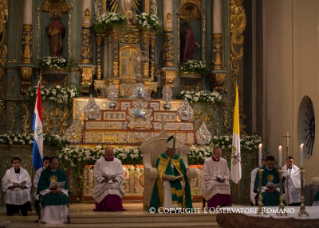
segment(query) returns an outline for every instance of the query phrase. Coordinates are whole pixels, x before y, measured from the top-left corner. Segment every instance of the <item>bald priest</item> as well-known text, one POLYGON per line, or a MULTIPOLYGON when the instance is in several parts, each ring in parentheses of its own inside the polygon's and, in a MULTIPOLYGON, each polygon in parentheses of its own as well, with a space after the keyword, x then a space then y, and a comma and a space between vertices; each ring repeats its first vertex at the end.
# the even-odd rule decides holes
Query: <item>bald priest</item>
POLYGON ((191 193, 190 186, 186 174, 186 170, 185 165, 181 157, 175 153, 176 151, 175 144, 175 140, 174 136, 170 136, 167 141, 167 151, 159 155, 156 163, 156 167, 158 171, 158 175, 156 179, 152 196, 150 204, 150 208, 155 208, 157 212, 159 208, 190 209, 192 208, 191 193))
POLYGON ((94 211, 123 211, 122 198, 125 194, 125 190, 123 190, 122 186, 124 175, 122 164, 120 160, 114 157, 114 153, 112 147, 107 147, 105 150, 105 156, 97 160, 94 168, 95 186, 93 192, 93 196, 96 202, 94 211))

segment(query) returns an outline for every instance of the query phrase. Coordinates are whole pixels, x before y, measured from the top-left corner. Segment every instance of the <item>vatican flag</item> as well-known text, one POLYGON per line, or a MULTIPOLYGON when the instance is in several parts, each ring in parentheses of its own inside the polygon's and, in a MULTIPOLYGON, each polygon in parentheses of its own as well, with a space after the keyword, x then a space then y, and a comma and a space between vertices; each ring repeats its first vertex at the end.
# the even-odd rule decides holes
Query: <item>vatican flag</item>
POLYGON ((240 135, 239 116, 239 108, 238 91, 238 87, 236 84, 236 96, 234 109, 234 113, 233 132, 232 151, 231 162, 231 179, 237 184, 240 180, 242 176, 241 167, 241 163, 240 144, 240 135))

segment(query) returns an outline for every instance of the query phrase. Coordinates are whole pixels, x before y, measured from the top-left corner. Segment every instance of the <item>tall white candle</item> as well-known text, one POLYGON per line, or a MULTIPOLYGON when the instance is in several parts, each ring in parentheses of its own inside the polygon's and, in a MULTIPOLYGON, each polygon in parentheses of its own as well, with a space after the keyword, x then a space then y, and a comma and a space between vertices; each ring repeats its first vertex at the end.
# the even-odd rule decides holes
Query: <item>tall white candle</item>
POLYGON ((304 144, 302 143, 300 146, 300 166, 302 169, 303 165, 303 148, 304 144))
POLYGON ((279 161, 278 165, 281 170, 282 164, 282 146, 279 146, 279 161))
POLYGON ((262 144, 260 143, 258 147, 259 149, 259 155, 258 160, 259 158, 259 167, 262 167, 262 144))

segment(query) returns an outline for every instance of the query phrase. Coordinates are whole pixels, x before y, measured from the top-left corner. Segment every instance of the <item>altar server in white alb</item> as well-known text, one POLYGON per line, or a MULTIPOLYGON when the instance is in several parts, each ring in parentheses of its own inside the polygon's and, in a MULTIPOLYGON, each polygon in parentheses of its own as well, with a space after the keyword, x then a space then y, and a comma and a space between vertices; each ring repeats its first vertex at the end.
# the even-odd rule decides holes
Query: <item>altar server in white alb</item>
POLYGON ((230 193, 230 187, 229 180, 230 174, 228 166, 226 160, 221 157, 222 151, 220 147, 216 146, 213 150, 213 156, 205 160, 203 169, 202 174, 203 177, 201 191, 203 196, 208 202, 208 208, 216 208, 218 205, 223 206, 230 206, 232 205, 230 193))
POLYGON ((124 174, 122 164, 120 160, 114 157, 114 153, 112 147, 105 148, 105 156, 99 159, 96 163, 94 169, 95 186, 93 192, 93 196, 96 202, 94 211, 123 211, 122 200, 123 195, 124 197, 125 192, 122 187, 123 180, 124 174))
POLYGON ((32 184, 30 176, 26 170, 21 167, 21 159, 18 157, 13 157, 11 161, 13 167, 7 170, 5 175, 2 180, 2 189, 5 194, 4 201, 6 205, 7 211, 7 216, 11 216, 15 213, 19 213, 19 208, 23 216, 28 216, 28 210, 31 211, 30 201, 31 197, 30 193, 32 184))
MULTIPOLYGON (((284 176, 283 182, 283 186, 285 190, 285 194, 283 196, 286 203, 287 203, 287 192, 289 192, 289 206, 300 206, 301 183, 300 168, 295 165, 294 164, 294 159, 292 156, 288 156, 288 171, 285 164, 282 168, 284 171, 283 178, 284 176), (288 180, 288 191, 287 188, 287 178, 288 180)), ((305 181, 303 179, 303 185, 305 185, 305 181)))
MULTIPOLYGON (((250 194, 251 204, 252 206, 257 205, 257 203, 256 205, 258 198, 257 200, 258 194, 254 192, 254 185, 256 176, 258 173, 258 171, 260 167, 258 167, 254 169, 251 173, 251 177, 250 194)), ((262 158, 264 159, 261 159, 262 163, 262 167, 263 166, 267 164, 266 159, 262 158)))

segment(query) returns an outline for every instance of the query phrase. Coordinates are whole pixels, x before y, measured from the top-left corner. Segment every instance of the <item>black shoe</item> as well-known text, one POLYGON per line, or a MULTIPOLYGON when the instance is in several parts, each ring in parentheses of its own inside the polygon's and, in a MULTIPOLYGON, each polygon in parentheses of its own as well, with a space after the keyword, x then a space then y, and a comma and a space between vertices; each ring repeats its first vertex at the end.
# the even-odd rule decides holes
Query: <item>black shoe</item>
POLYGON ((23 213, 22 216, 28 216, 28 213, 23 213))

